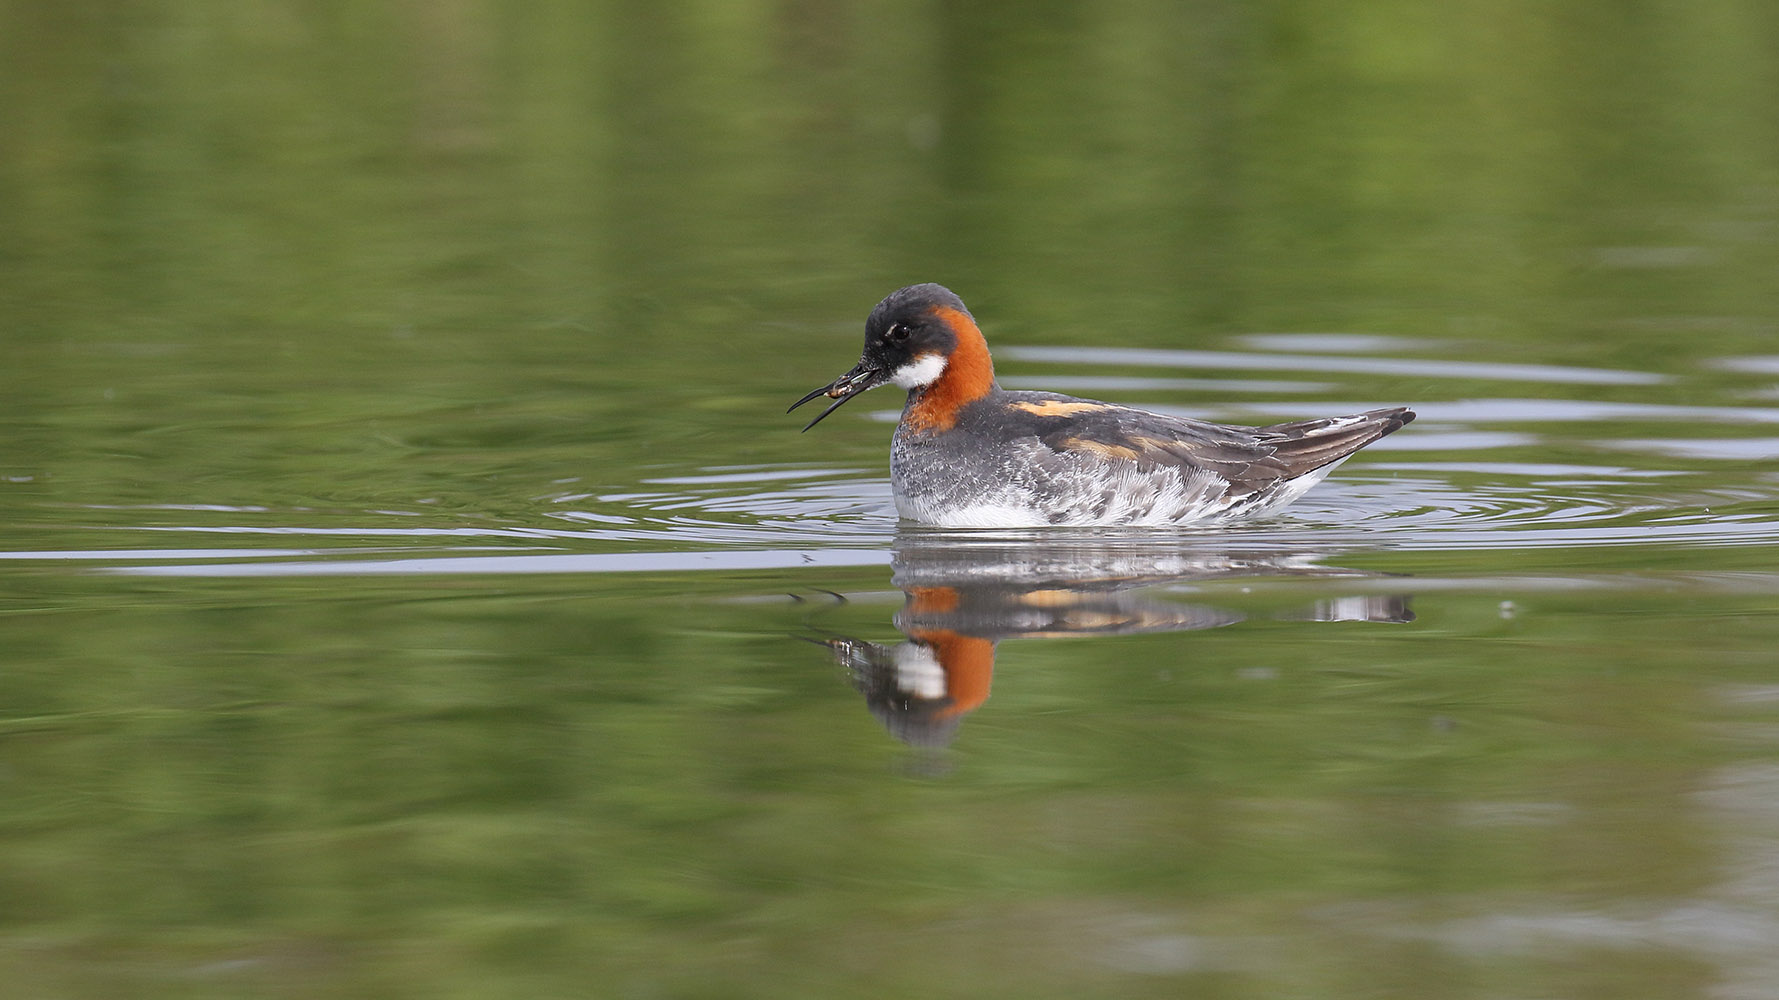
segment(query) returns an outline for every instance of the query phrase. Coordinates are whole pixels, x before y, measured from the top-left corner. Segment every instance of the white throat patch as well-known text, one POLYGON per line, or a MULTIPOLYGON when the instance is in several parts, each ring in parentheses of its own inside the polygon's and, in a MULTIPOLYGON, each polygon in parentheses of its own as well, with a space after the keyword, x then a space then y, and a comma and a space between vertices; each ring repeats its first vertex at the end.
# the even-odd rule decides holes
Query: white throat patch
POLYGON ((905 364, 893 372, 890 380, 896 385, 907 390, 929 385, 936 381, 944 371, 946 366, 946 359, 938 353, 924 354, 905 364))
POLYGON ((899 690, 919 698, 932 700, 944 697, 946 693, 946 673, 930 647, 914 642, 903 642, 893 648, 896 671, 896 684, 899 690))

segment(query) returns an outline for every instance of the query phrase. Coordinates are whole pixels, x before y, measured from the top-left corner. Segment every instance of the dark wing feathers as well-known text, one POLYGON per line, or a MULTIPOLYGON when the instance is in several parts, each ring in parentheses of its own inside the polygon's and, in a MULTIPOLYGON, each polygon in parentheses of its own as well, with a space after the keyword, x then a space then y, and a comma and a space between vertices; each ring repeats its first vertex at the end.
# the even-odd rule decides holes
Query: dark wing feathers
POLYGON ((1300 476, 1337 461, 1413 421, 1414 412, 1400 406, 1350 415, 1288 422, 1257 428, 1222 425, 1161 415, 1120 406, 1103 404, 1053 416, 1045 415, 1038 437, 1052 450, 1135 460, 1142 466, 1187 466, 1207 469, 1227 479, 1238 493, 1249 493, 1300 476))

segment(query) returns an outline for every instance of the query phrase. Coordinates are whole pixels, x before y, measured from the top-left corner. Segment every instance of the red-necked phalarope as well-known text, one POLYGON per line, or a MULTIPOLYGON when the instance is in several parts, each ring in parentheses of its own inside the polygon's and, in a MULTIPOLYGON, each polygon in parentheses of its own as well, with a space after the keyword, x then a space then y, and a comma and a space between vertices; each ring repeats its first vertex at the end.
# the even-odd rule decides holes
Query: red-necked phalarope
POLYGON ((1276 509, 1296 499, 1356 451, 1409 423, 1416 415, 1405 406, 1255 427, 1221 425, 1052 393, 1002 390, 996 382, 986 341, 961 299, 939 284, 918 284, 891 293, 868 317, 862 359, 850 372, 801 398, 791 409, 824 395, 835 400, 805 430, 863 391, 891 382, 909 392, 892 445, 892 484, 897 511, 905 518, 942 527, 1015 527, 1045 525, 1168 525, 1242 517, 1276 509))

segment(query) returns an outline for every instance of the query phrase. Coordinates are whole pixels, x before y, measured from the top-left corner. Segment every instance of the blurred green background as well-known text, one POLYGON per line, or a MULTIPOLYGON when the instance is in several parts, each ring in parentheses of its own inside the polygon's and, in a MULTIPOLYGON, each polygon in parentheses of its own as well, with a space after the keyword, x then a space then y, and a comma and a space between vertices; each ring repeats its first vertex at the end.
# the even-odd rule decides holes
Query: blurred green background
MULTIPOLYGON (((280 500, 269 467, 306 494, 323 464, 345 503, 435 489, 389 479, 395 459, 419 476, 443 450, 492 474, 504 469, 485 449, 565 443, 602 473, 648 454, 781 461, 810 457, 810 440, 720 433, 846 368, 864 312, 891 287, 937 279, 962 292, 998 342, 1172 346, 1262 330, 1359 331, 1452 339, 1471 356, 1667 369, 1701 355, 1770 350, 1779 263, 1779 16, 1765 3, 1364 3, 854 4, 283 3, 0 3, 0 329, 9 356, 0 401, 17 432, 4 462, 15 475, 57 464, 65 487, 92 476, 125 499, 146 479, 215 480, 212 503, 280 500)), ((1376 385, 1385 403, 1428 398, 1429 382, 1376 385)), ((829 434, 819 447, 862 462, 869 450, 829 434)))

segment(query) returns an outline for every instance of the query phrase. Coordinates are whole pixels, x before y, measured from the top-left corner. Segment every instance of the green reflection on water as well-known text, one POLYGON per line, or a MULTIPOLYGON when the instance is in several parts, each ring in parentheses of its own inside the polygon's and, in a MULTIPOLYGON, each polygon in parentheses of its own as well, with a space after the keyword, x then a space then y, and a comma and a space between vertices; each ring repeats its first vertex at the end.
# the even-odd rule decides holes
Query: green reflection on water
MULTIPOLYGON (((7 646, 24 654, 0 681, 7 763, 6 965, 40 995, 206 995, 502 989, 756 995, 918 989, 938 967, 958 974, 942 993, 992 987, 1060 997, 1081 989, 1161 995, 1187 979, 1237 977, 1236 993, 1324 988, 1412 958, 1479 910, 1735 904, 1722 869, 1736 863, 1730 815, 1699 803, 1749 749, 1729 729, 1770 723, 1772 707, 1729 697, 1771 673, 1750 651, 1779 639, 1768 598, 1712 598, 1705 621, 1738 624, 1718 657, 1676 632, 1672 595, 1621 593, 1607 615, 1595 599, 1559 593, 1530 596, 1506 619, 1488 594, 1425 601, 1418 629, 1262 621, 1266 609, 1302 595, 1243 596, 1233 585, 1203 597, 1254 615, 1251 622, 1188 637, 1005 643, 993 698, 928 778, 913 775, 846 686, 789 638, 809 627, 887 631, 884 604, 819 607, 689 597, 670 579, 619 589, 581 581, 488 588, 454 584, 263 585, 250 602, 219 586, 99 588, 57 594, 61 614, 9 616, 7 646)), ((1479 962, 1487 977, 1584 987, 1612 970, 1544 968, 1538 954, 1508 948, 1479 962)))

